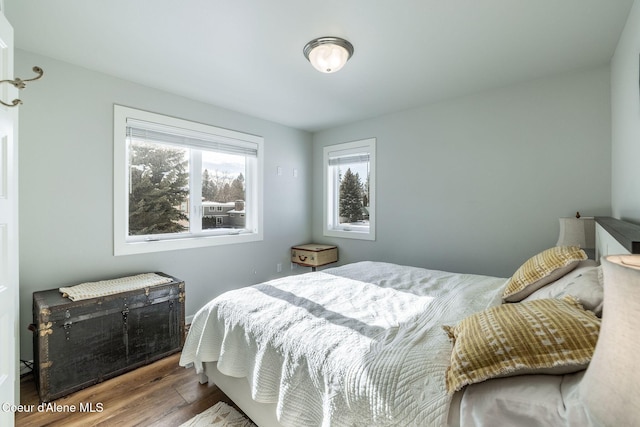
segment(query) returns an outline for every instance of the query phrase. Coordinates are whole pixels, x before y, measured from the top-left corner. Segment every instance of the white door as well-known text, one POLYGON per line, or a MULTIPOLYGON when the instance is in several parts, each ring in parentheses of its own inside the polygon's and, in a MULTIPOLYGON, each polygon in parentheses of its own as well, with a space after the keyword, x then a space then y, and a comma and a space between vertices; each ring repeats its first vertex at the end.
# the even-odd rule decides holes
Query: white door
MULTIPOLYGON (((6 107, 0 104, 0 404, 7 403, 12 404, 19 403, 18 346, 18 236, 18 190, 17 107, 6 107)), ((1 12, 0 15, 0 80, 13 79, 13 29, 1 12)), ((17 91, 11 84, 4 83, 0 84, 0 99, 8 104, 18 96, 17 91)), ((12 411, 4 411, 0 406, 0 426, 14 426, 14 415, 12 411)))

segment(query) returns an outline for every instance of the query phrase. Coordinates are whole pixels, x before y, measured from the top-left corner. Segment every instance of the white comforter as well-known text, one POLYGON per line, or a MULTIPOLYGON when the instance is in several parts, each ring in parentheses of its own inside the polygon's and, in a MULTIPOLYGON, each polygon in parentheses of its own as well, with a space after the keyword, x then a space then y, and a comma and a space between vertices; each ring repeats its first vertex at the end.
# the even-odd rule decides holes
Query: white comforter
POLYGON ((204 362, 218 361, 217 367, 225 375, 248 378, 254 400, 261 402, 277 402, 279 422, 285 426, 434 426, 446 424, 450 396, 445 393, 444 378, 452 345, 440 325, 454 324, 464 316, 499 303, 505 279, 474 275, 456 274, 376 262, 361 262, 327 270, 284 278, 228 292, 214 299, 195 315, 179 364, 187 366, 193 363, 198 373, 202 372, 204 362))

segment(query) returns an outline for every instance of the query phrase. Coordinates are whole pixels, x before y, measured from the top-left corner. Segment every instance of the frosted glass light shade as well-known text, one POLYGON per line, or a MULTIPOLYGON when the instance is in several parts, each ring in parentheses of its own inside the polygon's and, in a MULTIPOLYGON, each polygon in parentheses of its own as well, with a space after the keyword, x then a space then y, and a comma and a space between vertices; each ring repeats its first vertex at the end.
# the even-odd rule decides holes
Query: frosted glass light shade
POLYGON ((305 46, 303 51, 305 56, 310 62, 314 68, 323 73, 333 73, 341 69, 346 63, 352 55, 354 50, 352 44, 343 39, 335 37, 322 37, 311 41, 305 46))

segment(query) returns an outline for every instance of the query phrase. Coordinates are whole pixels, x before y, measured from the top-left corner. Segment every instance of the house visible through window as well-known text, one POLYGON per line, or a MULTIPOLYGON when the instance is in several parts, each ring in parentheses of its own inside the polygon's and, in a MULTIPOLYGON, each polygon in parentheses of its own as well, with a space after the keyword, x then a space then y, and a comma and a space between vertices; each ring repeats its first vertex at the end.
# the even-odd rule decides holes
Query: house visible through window
POLYGON ((328 236, 370 240, 375 240, 375 138, 324 147, 324 235, 328 236))
POLYGON ((120 106, 114 106, 114 247, 117 255, 262 240, 261 174, 262 170, 262 138, 246 134, 120 106))

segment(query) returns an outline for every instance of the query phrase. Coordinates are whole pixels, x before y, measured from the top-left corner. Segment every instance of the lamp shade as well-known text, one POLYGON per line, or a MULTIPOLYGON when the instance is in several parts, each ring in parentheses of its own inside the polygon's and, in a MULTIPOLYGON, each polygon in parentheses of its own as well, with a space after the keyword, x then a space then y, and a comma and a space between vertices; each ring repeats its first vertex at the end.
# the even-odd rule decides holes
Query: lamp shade
POLYGON ((323 73, 333 73, 341 69, 347 62, 354 52, 353 45, 346 40, 335 37, 322 37, 311 41, 305 46, 303 51, 305 56, 310 62, 314 68, 323 73))
POLYGON ((578 246, 583 249, 595 249, 595 219, 592 217, 583 217, 577 218, 559 218, 560 226, 560 231, 558 240, 555 246, 578 246))
POLYGON ((640 380, 640 371, 637 365, 637 358, 640 353, 640 341, 636 332, 640 329, 640 255, 615 255, 602 258, 604 290, 604 302, 601 329, 593 357, 580 384, 580 396, 591 417, 595 418, 596 425, 611 426, 629 426, 636 425, 640 419, 640 400, 638 396, 640 380))

